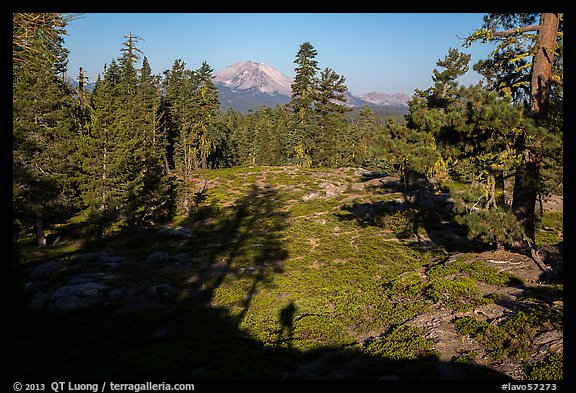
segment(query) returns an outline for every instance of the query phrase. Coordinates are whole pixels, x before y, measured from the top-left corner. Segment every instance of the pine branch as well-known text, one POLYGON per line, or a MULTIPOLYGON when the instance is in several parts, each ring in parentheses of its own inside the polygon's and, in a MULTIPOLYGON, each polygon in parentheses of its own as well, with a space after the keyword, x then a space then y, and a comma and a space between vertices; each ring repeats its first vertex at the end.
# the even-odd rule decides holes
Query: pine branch
POLYGON ((495 32, 491 33, 492 36, 497 37, 503 37, 517 34, 525 32, 533 32, 538 31, 542 28, 541 27, 540 25, 533 25, 529 26, 526 26, 513 29, 495 32))
POLYGON ((555 76, 554 76, 550 78, 550 82, 556 84, 560 86, 563 86, 563 82, 559 77, 555 76))

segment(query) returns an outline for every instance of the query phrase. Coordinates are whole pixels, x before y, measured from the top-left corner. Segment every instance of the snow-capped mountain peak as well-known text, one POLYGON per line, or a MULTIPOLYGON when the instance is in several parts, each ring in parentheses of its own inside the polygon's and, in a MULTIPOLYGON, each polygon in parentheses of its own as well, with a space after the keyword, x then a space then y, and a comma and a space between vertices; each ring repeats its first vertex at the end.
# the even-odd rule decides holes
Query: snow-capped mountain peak
MULTIPOLYGON (((262 106, 284 105, 290 102, 292 80, 280 71, 266 64, 249 61, 239 61, 213 74, 213 79, 219 91, 219 97, 222 107, 235 109, 244 113, 251 109, 255 109, 262 106)), ((405 107, 409 97, 403 93, 390 94, 372 92, 358 96, 353 95, 347 90, 345 94, 346 100, 345 105, 352 108, 367 105, 374 108, 385 106, 405 107)))
POLYGON ((288 77, 276 69, 266 64, 249 61, 242 61, 228 66, 224 69, 214 74, 214 82, 223 84, 232 89, 239 90, 244 90, 255 89, 263 93, 272 94, 281 94, 290 97, 292 80, 288 77))

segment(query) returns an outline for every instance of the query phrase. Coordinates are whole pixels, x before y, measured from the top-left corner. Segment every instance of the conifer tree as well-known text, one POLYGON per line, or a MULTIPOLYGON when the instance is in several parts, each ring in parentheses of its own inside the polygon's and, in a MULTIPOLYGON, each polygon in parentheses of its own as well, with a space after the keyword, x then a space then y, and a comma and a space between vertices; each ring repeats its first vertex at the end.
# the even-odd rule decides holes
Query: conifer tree
MULTIPOLYGON (((388 139, 389 135, 385 133, 384 128, 379 122, 371 108, 366 105, 360 109, 358 121, 349 125, 350 130, 349 133, 355 137, 348 143, 351 151, 350 164, 357 166, 382 169, 380 160, 384 153, 381 149, 385 142, 384 139, 388 139)), ((340 142, 345 144, 345 141, 340 142)))
POLYGON ((98 76, 92 96, 92 120, 89 130, 80 136, 77 158, 81 163, 81 175, 80 190, 85 209, 86 218, 95 224, 95 234, 98 239, 103 238, 106 230, 116 220, 128 201, 127 194, 130 190, 123 163, 126 158, 123 153, 127 148, 123 132, 118 130, 119 124, 116 120, 116 111, 120 101, 118 85, 119 79, 117 64, 113 59, 110 66, 106 68, 103 79, 98 76))
POLYGON ((314 101, 316 92, 317 80, 316 74, 319 68, 315 59, 317 52, 310 42, 304 42, 300 47, 294 62, 297 66, 295 70, 296 74, 292 86, 292 99, 290 105, 295 117, 295 124, 292 137, 292 143, 294 147, 295 157, 298 164, 307 166, 311 165, 310 151, 313 144, 313 138, 312 131, 314 127, 313 120, 313 109, 312 105, 314 101))
POLYGON ((21 226, 34 228, 38 246, 46 246, 45 229, 50 223, 62 222, 73 213, 75 206, 74 191, 71 181, 73 166, 70 160, 74 147, 74 105, 70 88, 58 75, 66 71, 67 51, 62 45, 68 18, 62 14, 13 14, 13 143, 13 196, 15 219, 21 226))
POLYGON ((165 164, 166 160, 167 140, 162 122, 161 103, 161 93, 159 77, 153 75, 147 58, 144 56, 138 79, 137 105, 140 109, 137 122, 140 128, 142 141, 141 152, 143 186, 142 195, 138 198, 142 201, 141 213, 137 219, 141 223, 146 219, 156 220, 170 217, 173 209, 173 180, 169 177, 165 164))
POLYGON ((347 89, 344 83, 346 78, 337 74, 330 68, 326 68, 320 73, 320 78, 318 82, 314 99, 314 109, 317 115, 316 130, 314 137, 314 146, 312 156, 314 165, 326 165, 334 167, 345 164, 348 160, 346 152, 351 147, 345 135, 347 129, 344 114, 352 109, 346 105, 346 99, 344 94, 347 89))
POLYGON ((456 178, 470 184, 469 190, 460 197, 455 197, 456 203, 455 210, 458 215, 457 220, 469 228, 469 236, 479 238, 498 248, 517 239, 520 233, 519 226, 508 205, 504 204, 503 189, 497 190, 497 180, 503 181, 504 174, 512 172, 519 163, 513 146, 521 131, 526 125, 522 118, 522 111, 512 106, 511 101, 485 89, 481 84, 469 87, 460 87, 455 79, 466 71, 469 57, 451 49, 445 59, 436 63, 442 70, 434 70, 434 86, 426 91, 419 92, 410 103, 409 127, 433 136, 436 144, 443 157, 437 161, 433 169, 437 171, 447 167, 456 178))
POLYGON ((163 139, 158 132, 159 87, 155 85, 147 59, 144 59, 140 75, 135 63, 140 59, 139 51, 134 44, 139 38, 129 34, 124 45, 123 53, 118 62, 113 59, 109 66, 105 68, 103 78, 98 78, 92 98, 92 121, 88 131, 81 134, 78 158, 82 165, 81 193, 86 209, 85 215, 95 224, 97 238, 102 238, 109 228, 127 225, 142 225, 147 218, 159 215, 157 210, 166 203, 170 197, 169 192, 164 192, 167 185, 162 171, 163 149, 163 139))
POLYGON ((66 32, 66 28, 70 22, 75 19, 74 15, 59 13, 15 13, 12 15, 13 31, 13 69, 15 71, 22 66, 32 69, 36 67, 44 67, 48 64, 56 75, 63 74, 67 71, 67 59, 69 51, 63 45, 66 32))
POLYGON ((165 91, 164 104, 166 121, 165 126, 169 146, 168 157, 170 172, 178 181, 177 215, 189 215, 193 200, 195 189, 192 183, 193 172, 200 168, 200 161, 198 132, 199 126, 197 119, 198 109, 196 102, 199 86, 198 75, 187 69, 184 62, 177 58, 170 70, 165 71, 164 84, 165 91))
POLYGON ((193 132, 197 143, 197 150, 200 156, 200 160, 202 169, 208 169, 208 157, 214 150, 218 143, 219 137, 219 124, 218 113, 219 109, 218 92, 212 80, 212 74, 213 70, 207 62, 203 62, 201 66, 196 72, 197 87, 193 98, 195 107, 193 132))
POLYGON ((512 96, 516 102, 525 106, 528 117, 533 118, 533 125, 525 128, 516 142, 516 149, 521 155, 522 161, 515 174, 513 204, 513 208, 522 224, 528 243, 533 244, 535 237, 535 207, 538 196, 545 188, 541 175, 543 163, 548 164, 561 157, 561 126, 551 126, 551 113, 557 112, 550 103, 558 102, 557 85, 562 86, 563 15, 555 13, 536 14, 489 14, 485 16, 483 26, 468 37, 466 41, 467 46, 476 41, 497 43, 497 49, 491 53, 491 58, 477 64, 475 68, 489 80, 491 87, 505 95, 512 96), (553 156, 543 157, 551 152, 553 156), (555 150, 548 147, 556 146, 555 150))

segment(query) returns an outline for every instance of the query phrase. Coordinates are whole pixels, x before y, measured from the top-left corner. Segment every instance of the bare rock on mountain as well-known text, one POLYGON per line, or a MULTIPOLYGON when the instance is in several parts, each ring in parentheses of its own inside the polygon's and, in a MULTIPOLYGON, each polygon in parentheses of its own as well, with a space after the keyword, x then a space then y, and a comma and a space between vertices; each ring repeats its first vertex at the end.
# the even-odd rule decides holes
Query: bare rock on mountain
POLYGON ((271 94, 276 93, 291 97, 291 88, 292 80, 288 77, 278 70, 266 64, 249 61, 243 61, 235 63, 214 74, 214 82, 224 84, 233 89, 244 90, 255 89, 263 93, 271 94))
POLYGON ((367 102, 378 105, 406 105, 410 98, 409 96, 404 93, 400 92, 394 94, 390 94, 374 92, 367 93, 358 95, 359 98, 367 102))

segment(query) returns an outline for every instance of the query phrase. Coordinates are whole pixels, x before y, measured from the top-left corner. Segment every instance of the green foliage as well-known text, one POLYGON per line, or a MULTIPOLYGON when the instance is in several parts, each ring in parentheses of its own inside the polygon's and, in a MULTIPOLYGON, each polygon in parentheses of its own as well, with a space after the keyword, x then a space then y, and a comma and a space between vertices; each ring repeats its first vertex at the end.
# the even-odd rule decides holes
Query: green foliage
POLYGON ((283 107, 276 105, 272 108, 262 107, 245 115, 230 111, 224 114, 222 122, 228 134, 226 143, 227 149, 231 149, 234 154, 228 161, 241 165, 284 165, 289 163, 292 158, 293 150, 290 140, 293 125, 288 107, 283 107))
POLYGON ((313 145, 313 140, 312 105, 316 96, 316 88, 317 84, 316 73, 319 69, 315 59, 317 52, 309 42, 304 42, 300 47, 294 62, 297 66, 295 70, 295 75, 293 83, 291 87, 292 91, 290 106, 294 114, 294 126, 290 141, 294 151, 294 156, 297 163, 304 166, 308 166, 311 164, 310 151, 313 145))
POLYGON ((425 298, 424 292, 426 288, 426 284, 418 273, 414 271, 408 271, 383 283, 384 294, 387 296, 390 301, 397 303, 411 303, 422 302, 425 298))
POLYGON ((415 209, 408 209, 404 210, 400 210, 390 213, 380 215, 375 218, 375 224, 387 229, 393 231, 398 238, 410 238, 414 233, 414 224, 418 211, 415 209))
POLYGON ((474 279, 465 277, 450 280, 441 280, 433 281, 425 288, 425 294, 435 302, 440 302, 448 308, 454 311, 469 311, 481 305, 492 302, 490 300, 482 297, 482 293, 478 288, 474 279))
POLYGON ((390 331, 388 334, 371 342, 365 350, 369 353, 384 359, 391 359, 395 360, 406 359, 415 359, 427 357, 435 355, 432 342, 424 338, 421 331, 415 327, 403 326, 398 326, 390 331))
MULTIPOLYGON (((112 282, 121 287, 128 281, 137 284, 135 297, 145 294, 148 284, 169 283, 174 289, 174 297, 163 301, 163 308, 118 314, 114 319, 107 318, 119 305, 94 306, 92 310, 77 313, 66 324, 49 312, 44 316, 34 313, 30 326, 40 326, 38 345, 25 350, 34 374, 52 374, 55 369, 74 370, 75 376, 104 375, 112 370, 119 375, 195 376, 201 379, 219 377, 233 371, 238 378, 379 378, 388 374, 410 379, 438 378, 434 343, 425 338, 421 329, 410 327, 408 321, 430 310, 433 301, 450 310, 467 310, 487 302, 476 291, 478 280, 504 286, 505 277, 475 262, 436 263, 446 255, 438 250, 424 250, 390 237, 387 229, 379 226, 363 226, 355 220, 341 220, 337 214, 344 202, 335 198, 304 201, 301 194, 319 190, 326 179, 336 180, 353 179, 355 170, 304 169, 296 167, 237 167, 202 171, 209 184, 203 201, 187 215, 172 223, 193 229, 194 237, 185 240, 159 236, 156 227, 106 239, 105 247, 129 259, 114 272, 122 279, 112 282), (185 252, 192 256, 187 263, 145 263, 147 256, 159 249, 174 254, 185 252), (73 358, 55 350, 69 343, 81 345, 80 353, 73 358)), ((539 310, 487 329, 488 323, 471 318, 455 321, 456 329, 489 348, 489 355, 503 359, 507 356, 524 357, 528 349, 524 344, 541 332, 561 326, 561 315, 539 310)), ((49 258, 60 258, 71 253, 85 252, 87 248, 70 248, 71 243, 63 243, 49 258)), ((366 189, 360 198, 381 197, 366 189)), ((89 250, 101 250, 104 243, 93 243, 89 250)), ((68 271, 61 280, 70 279, 68 271)))
POLYGON ((74 157, 81 166, 78 174, 80 195, 85 208, 81 214, 94 224, 96 237, 101 238, 107 230, 116 230, 128 226, 140 225, 168 218, 173 214, 175 181, 167 175, 164 163, 166 147, 169 140, 160 125, 160 89, 157 78, 152 75, 147 58, 142 60, 142 67, 138 72, 135 62, 139 57, 139 50, 135 45, 140 38, 129 33, 121 58, 117 62, 113 59, 109 67, 105 67, 103 78, 98 78, 89 106, 90 121, 78 136, 78 150, 74 157))
POLYGON ((542 380, 540 381, 549 380, 563 380, 563 372, 564 366, 563 359, 563 355, 555 353, 550 355, 540 362, 527 366, 526 371, 527 376, 527 380, 542 380))
POLYGON ((477 320, 476 318, 470 316, 466 316, 456 320, 454 323, 454 326, 457 332, 463 335, 475 335, 484 330, 490 325, 486 322, 477 320))
POLYGON ((463 273, 475 280, 502 287, 514 285, 518 281, 510 273, 504 272, 499 272, 495 269, 486 265, 483 261, 466 261, 462 259, 458 259, 457 261, 447 264, 440 264, 431 268, 427 273, 430 280, 441 280, 452 274, 463 273))
POLYGON ((46 246, 44 229, 52 224, 63 222, 76 212, 78 207, 73 180, 75 176, 76 164, 72 159, 75 148, 75 126, 74 117, 75 107, 71 91, 58 74, 65 70, 67 52, 62 46, 66 17, 61 14, 17 14, 13 14, 14 63, 12 91, 13 95, 12 140, 13 189, 14 217, 23 228, 35 228, 38 246, 46 246), (32 53, 38 55, 37 59, 31 58, 32 53))
POLYGON ((344 85, 345 78, 337 74, 328 67, 321 71, 316 90, 314 104, 314 109, 318 117, 317 122, 317 128, 314 137, 314 147, 312 153, 313 165, 318 166, 324 166, 337 167, 341 166, 348 161, 346 151, 347 145, 338 140, 347 130, 344 113, 350 110, 345 104, 346 100, 344 93, 348 88, 344 85))
POLYGON ((537 225, 536 240, 536 244, 540 246, 551 245, 556 244, 563 240, 563 213, 554 211, 544 210, 541 218, 537 225))
POLYGON ((20 67, 32 69, 49 67, 56 74, 66 72, 68 51, 63 45, 66 32, 66 28, 69 24, 77 16, 61 13, 12 13, 12 20, 13 42, 13 64, 15 72, 19 72, 20 67))
POLYGON ((442 60, 438 60, 436 65, 443 68, 442 72, 437 69, 433 70, 433 76, 434 86, 428 93, 428 108, 445 108, 449 102, 456 98, 458 83, 456 82, 457 78, 465 74, 468 70, 468 65, 471 55, 462 53, 455 49, 450 48, 446 57, 442 60))
POLYGON ((541 13, 537 23, 537 13, 520 14, 489 14, 485 16, 483 26, 466 38, 467 47, 477 41, 495 43, 496 47, 487 60, 482 60, 473 68, 483 75, 488 82, 487 89, 496 91, 500 96, 507 97, 529 118, 523 121, 514 145, 514 154, 522 161, 515 172, 514 196, 512 206, 521 223, 526 236, 533 241, 535 240, 535 207, 538 194, 544 190, 559 189, 562 182, 562 148, 560 142, 563 126, 562 116, 563 88, 561 82, 557 85, 550 81, 562 81, 563 65, 563 14, 555 14, 541 13), (551 42, 546 42, 546 30, 551 30, 551 42), (533 75, 533 70, 539 70, 547 75, 533 75), (542 76, 546 79, 542 89, 540 85, 542 76), (537 54, 543 50, 547 51, 544 57, 537 54), (539 24, 543 24, 541 28, 534 28, 539 24))
POLYGON ((194 110, 193 114, 194 122, 192 129, 194 135, 193 139, 195 142, 194 150, 198 151, 202 169, 208 169, 208 155, 212 154, 222 138, 219 134, 219 117, 218 113, 219 107, 218 94, 217 89, 212 80, 212 69, 207 62, 203 62, 201 66, 195 73, 198 83, 197 88, 193 97, 194 101, 194 110))
POLYGON ((510 243, 515 240, 521 239, 523 232, 518 220, 510 209, 495 208, 489 209, 474 210, 469 213, 458 216, 455 221, 468 227, 468 237, 473 239, 477 238, 497 248, 506 243, 510 243))
MULTIPOLYGON (((534 307, 525 312, 521 311, 505 319, 498 324, 489 323, 484 321, 479 321, 475 317, 467 316, 458 319, 453 323, 458 333, 464 335, 470 335, 484 345, 490 355, 495 359, 502 359, 506 357, 521 359, 528 359, 534 350, 531 344, 535 336, 543 331, 561 328, 561 317, 553 310, 547 309, 543 307, 534 307)), ((555 367, 552 363, 551 368, 555 367)))
POLYGON ((347 333, 345 325, 339 320, 326 315, 305 315, 298 319, 295 324, 294 332, 295 342, 293 343, 295 347, 304 351, 328 347, 340 347, 354 343, 354 338, 347 333))

